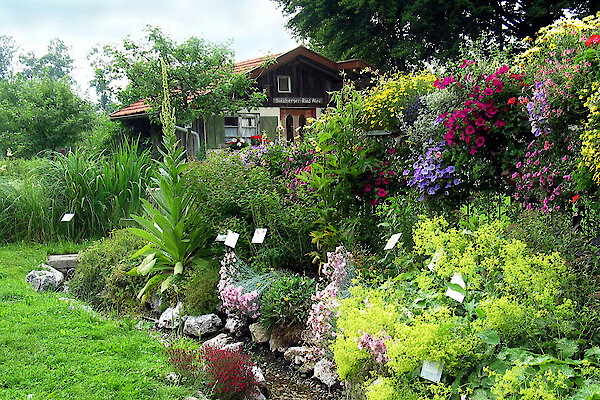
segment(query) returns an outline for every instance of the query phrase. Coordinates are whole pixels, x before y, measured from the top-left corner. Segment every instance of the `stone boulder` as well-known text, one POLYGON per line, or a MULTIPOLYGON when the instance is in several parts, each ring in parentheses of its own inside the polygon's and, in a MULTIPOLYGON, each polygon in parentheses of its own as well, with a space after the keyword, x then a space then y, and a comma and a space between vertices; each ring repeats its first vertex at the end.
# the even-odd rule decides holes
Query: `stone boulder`
POLYGON ((204 342, 201 347, 204 348, 208 347, 219 348, 219 349, 223 348, 229 344, 234 342, 234 340, 226 334, 222 333, 204 342))
POLYGON ((228 316, 225 325, 225 329, 236 336, 241 336, 245 333, 248 328, 249 324, 248 319, 244 317, 232 316, 228 316))
POLYGON ((196 316, 187 316, 183 317, 184 322, 183 333, 186 335, 199 337, 203 335, 217 332, 222 325, 222 320, 215 314, 206 314, 208 315, 196 316))
POLYGON ((173 329, 177 329, 181 323, 180 312, 182 306, 182 302, 178 302, 175 308, 167 308, 161 315, 157 323, 157 327, 160 328, 173 329))
POLYGON ((314 377, 329 387, 332 386, 338 382, 338 375, 332 362, 324 358, 317 362, 314 366, 314 377))
POLYGON ((269 341, 270 337, 270 333, 262 324, 258 323, 254 323, 249 325, 249 329, 251 336, 252 341, 256 343, 265 343, 269 341))
POLYGON ((34 270, 28 273, 25 279, 27 283, 31 285, 33 289, 39 292, 48 291, 58 291, 64 282, 64 274, 52 267, 46 264, 41 264, 37 267, 41 270, 34 270))

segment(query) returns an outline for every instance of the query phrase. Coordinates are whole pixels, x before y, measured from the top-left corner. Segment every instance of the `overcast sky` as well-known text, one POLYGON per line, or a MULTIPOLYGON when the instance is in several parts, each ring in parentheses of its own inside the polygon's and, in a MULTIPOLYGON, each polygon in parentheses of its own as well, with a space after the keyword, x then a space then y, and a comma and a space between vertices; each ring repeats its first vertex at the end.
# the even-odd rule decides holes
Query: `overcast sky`
POLYGON ((88 82, 93 76, 86 57, 93 47, 119 43, 128 35, 134 38, 142 38, 145 25, 158 26, 170 37, 180 42, 192 36, 206 39, 213 42, 224 43, 231 39, 231 47, 235 52, 236 61, 259 57, 266 54, 287 51, 295 48, 298 44, 284 27, 285 20, 281 12, 271 0, 0 0, 0 35, 11 35, 24 52, 33 50, 38 57, 46 53, 47 46, 51 38, 61 38, 70 48, 70 54, 75 60, 74 76, 83 91, 88 89, 88 82))

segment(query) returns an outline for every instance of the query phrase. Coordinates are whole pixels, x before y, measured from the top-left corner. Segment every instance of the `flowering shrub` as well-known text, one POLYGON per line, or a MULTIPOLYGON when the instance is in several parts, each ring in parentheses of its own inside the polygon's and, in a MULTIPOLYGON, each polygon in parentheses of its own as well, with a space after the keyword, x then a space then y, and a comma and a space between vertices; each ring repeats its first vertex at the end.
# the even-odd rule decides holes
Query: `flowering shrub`
MULTIPOLYGON (((413 237, 415 244, 410 271, 386 282, 378 288, 357 285, 350 288, 351 296, 339 301, 337 329, 333 345, 334 358, 341 379, 353 381, 366 392, 368 399, 387 398, 394 399, 434 398, 438 399, 465 398, 477 392, 473 398, 492 398, 489 393, 500 394, 510 381, 509 368, 529 361, 528 379, 544 380, 544 363, 560 366, 565 353, 574 356, 576 350, 569 350, 579 337, 569 326, 576 323, 576 305, 566 294, 570 272, 558 254, 532 254, 522 242, 504 239, 501 222, 487 225, 474 232, 452 229, 444 219, 424 219, 416 225, 413 237), (440 384, 426 384, 417 377, 424 361, 439 362, 443 366, 440 384), (457 273, 465 279, 464 302, 458 302, 446 295, 451 277, 457 273), (426 255, 424 262, 416 261, 420 256, 426 255), (385 382, 380 388, 372 382, 385 382), (557 345, 555 337, 562 337, 557 345), (518 346, 532 350, 526 352, 518 346)), ((536 398, 564 398, 587 386, 576 383, 584 374, 579 370, 579 379, 569 375, 569 385, 561 388, 559 397, 544 397, 552 388, 539 388, 536 398)), ((519 381, 513 385, 534 389, 534 385, 519 381)))
POLYGON ((263 137, 260 135, 254 135, 250 137, 250 145, 253 146, 258 146, 262 144, 263 142, 263 137))
MULTIPOLYGON (((577 153, 571 144, 568 135, 558 146, 550 137, 539 136, 528 145, 524 160, 518 161, 515 167, 517 171, 512 174, 511 178, 515 180, 516 186, 514 198, 521 203, 525 209, 539 208, 544 212, 558 211, 572 200, 576 180, 573 170, 577 153)), ((576 137, 576 132, 571 133, 576 137)))
POLYGON ((248 146, 249 146, 249 143, 243 138, 238 138, 236 137, 231 140, 228 147, 231 150, 239 150, 248 146))
POLYGON ((417 159, 412 166, 412 169, 408 169, 403 172, 403 176, 409 176, 412 172, 412 178, 409 177, 407 184, 411 187, 418 187, 420 195, 419 201, 423 201, 425 194, 433 196, 441 189, 448 189, 459 184, 461 180, 454 177, 455 167, 451 165, 442 167, 443 159, 443 155, 446 151, 446 143, 444 141, 439 145, 428 149, 425 155, 419 155, 417 159))
POLYGON ((253 365, 248 356, 239 349, 223 349, 208 347, 202 351, 202 356, 205 366, 207 378, 207 386, 212 388, 213 394, 217 399, 226 400, 241 400, 249 398, 249 396, 257 391, 257 383, 252 370, 253 365))
POLYGON ((242 316, 254 318, 258 318, 260 309, 259 298, 262 293, 269 285, 269 281, 273 279, 273 273, 259 273, 254 271, 236 257, 235 253, 231 252, 227 252, 221 262, 220 275, 220 280, 217 286, 220 298, 227 313, 242 316))
MULTIPOLYGON (((456 76, 451 75, 438 80, 433 84, 440 89, 445 89, 456 84, 466 92, 466 98, 461 107, 451 113, 439 115, 447 129, 444 138, 449 146, 459 146, 473 156, 485 146, 491 152, 495 152, 507 145, 509 136, 519 133, 519 127, 516 122, 521 109, 510 100, 512 93, 518 93, 521 82, 522 76, 511 72, 509 66, 503 65, 493 73, 479 76, 474 76, 469 73, 468 68, 473 62, 465 60, 461 66, 466 71, 461 75, 456 76)), ((515 139, 519 139, 518 135, 515 139)))
POLYGON ((321 356, 325 356, 327 346, 330 341, 335 338, 334 322, 337 315, 337 310, 342 292, 347 286, 349 282, 349 271, 352 261, 352 254, 348 252, 340 245, 334 252, 327 252, 327 263, 323 264, 321 271, 329 282, 323 290, 317 290, 316 294, 312 296, 313 304, 309 313, 307 324, 309 329, 313 346, 313 352, 321 356))
POLYGON ((202 377, 204 365, 201 352, 191 344, 185 341, 180 341, 180 342, 168 344, 163 351, 163 355, 165 358, 167 363, 176 374, 182 378, 190 380, 193 382, 202 377))
POLYGON ((414 119, 415 109, 419 107, 419 97, 434 89, 432 84, 436 78, 432 74, 424 72, 413 74, 406 74, 398 73, 381 78, 368 94, 363 107, 363 114, 361 118, 361 123, 368 129, 384 129, 393 131, 397 131, 400 125, 404 122, 411 123, 414 119))

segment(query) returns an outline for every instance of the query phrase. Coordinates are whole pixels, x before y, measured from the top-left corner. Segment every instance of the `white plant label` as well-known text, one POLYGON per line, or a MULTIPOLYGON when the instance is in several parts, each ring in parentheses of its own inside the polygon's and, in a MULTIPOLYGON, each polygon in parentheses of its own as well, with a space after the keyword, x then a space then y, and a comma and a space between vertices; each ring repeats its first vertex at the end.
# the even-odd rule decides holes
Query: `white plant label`
POLYGON ((241 234, 232 231, 228 231, 224 244, 229 247, 234 248, 235 248, 240 235, 241 234))
POLYGON ((401 233, 395 233, 397 234, 393 234, 389 239, 385 247, 384 246, 384 250, 391 250, 396 245, 398 241, 401 236, 401 233))
POLYGON ((428 268, 429 270, 434 271, 438 261, 440 260, 441 256, 439 250, 436 250, 436 251, 433 255, 429 264, 428 263, 428 268))
MULTIPOLYGON (((465 296, 461 293, 457 291, 450 288, 448 288, 446 292, 446 296, 450 297, 455 300, 461 303, 464 301, 465 296)), ((457 273, 455 273, 452 278, 450 282, 450 283, 459 285, 460 286, 464 289, 466 288, 466 285, 461 275, 457 273)))
POLYGON ((252 243, 256 243, 258 244, 263 243, 268 229, 266 228, 257 228, 255 231, 252 239, 252 243))
POLYGON ((62 222, 70 222, 73 218, 75 214, 73 213, 66 213, 62 216, 61 221, 62 222))
POLYGON ((422 378, 426 379, 435 383, 440 383, 441 377, 443 371, 443 367, 440 362, 436 362, 424 361, 422 367, 420 375, 422 378))
POLYGON ((225 242, 227 235, 225 234, 221 234, 217 235, 217 236, 215 240, 215 242, 225 242))

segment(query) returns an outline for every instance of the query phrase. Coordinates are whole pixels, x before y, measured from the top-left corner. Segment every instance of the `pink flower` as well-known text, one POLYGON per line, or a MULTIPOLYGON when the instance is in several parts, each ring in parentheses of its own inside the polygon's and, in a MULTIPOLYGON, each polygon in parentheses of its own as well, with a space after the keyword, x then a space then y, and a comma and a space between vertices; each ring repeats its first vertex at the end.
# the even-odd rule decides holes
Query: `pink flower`
POLYGON ((477 147, 481 147, 484 143, 485 142, 485 138, 483 136, 479 136, 475 141, 475 145, 476 143, 477 147))
POLYGON ((384 197, 388 194, 387 193, 383 188, 379 188, 378 190, 378 194, 380 197, 384 197))
POLYGON ((465 130, 465 132, 469 135, 473 134, 475 132, 475 128, 471 125, 468 125, 465 130))
POLYGON ((505 121, 499 120, 497 122, 496 120, 495 126, 499 128, 505 126, 505 121))
POLYGON ((477 118, 475 122, 476 125, 481 127, 482 126, 485 124, 485 119, 481 116, 477 118))

